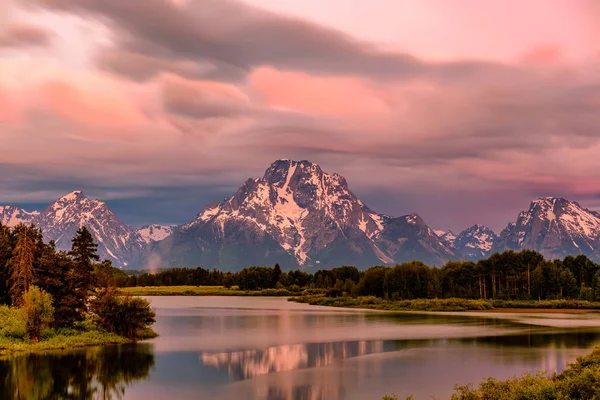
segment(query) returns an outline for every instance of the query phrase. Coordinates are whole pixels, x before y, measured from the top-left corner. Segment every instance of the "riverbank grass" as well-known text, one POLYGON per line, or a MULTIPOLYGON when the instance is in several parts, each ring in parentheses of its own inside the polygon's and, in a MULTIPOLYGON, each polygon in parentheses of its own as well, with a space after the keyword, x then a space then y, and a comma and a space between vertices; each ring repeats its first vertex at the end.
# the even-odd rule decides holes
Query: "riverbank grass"
POLYGON ((288 300, 313 305, 349 308, 358 308, 391 311, 490 311, 494 310, 508 312, 527 309, 531 312, 553 311, 558 310, 565 312, 572 310, 582 310, 595 311, 600 310, 600 302, 594 302, 579 300, 510 301, 506 300, 478 300, 454 298, 444 299, 387 300, 371 296, 348 297, 350 296, 328 297, 325 293, 292 297, 288 300))
MULTIPOLYGON (((28 338, 27 331, 27 319, 23 309, 5 306, 0 306, 0 356, 21 352, 32 352, 61 349, 68 349, 102 345, 106 345, 130 343, 135 341, 107 331, 95 324, 90 317, 71 328, 46 329, 37 342, 28 338)), ((147 328, 138 332, 137 340, 143 340, 158 336, 152 329, 147 328)))
POLYGON ((142 286, 138 287, 128 287, 120 288, 118 293, 136 296, 278 296, 285 297, 292 296, 299 293, 294 293, 287 289, 274 289, 252 290, 241 290, 236 286, 229 288, 222 286, 142 286))

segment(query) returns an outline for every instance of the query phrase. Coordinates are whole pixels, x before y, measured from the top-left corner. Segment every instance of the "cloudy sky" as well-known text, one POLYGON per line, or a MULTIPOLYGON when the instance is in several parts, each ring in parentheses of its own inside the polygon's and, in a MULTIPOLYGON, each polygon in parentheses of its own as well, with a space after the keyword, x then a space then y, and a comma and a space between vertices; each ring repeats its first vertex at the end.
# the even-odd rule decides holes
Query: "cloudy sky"
POLYGON ((600 210, 600 2, 593 0, 243 0, 0 0, 0 204, 14 203, 30 209, 44 205, 70 190, 80 189, 90 196, 105 200, 128 224, 187 222, 208 203, 231 195, 247 177, 259 177, 278 158, 306 159, 320 164, 326 172, 337 172, 346 177, 352 190, 374 210, 398 216, 417 211, 431 227, 459 230, 478 222, 499 230, 536 196, 562 196, 600 210))

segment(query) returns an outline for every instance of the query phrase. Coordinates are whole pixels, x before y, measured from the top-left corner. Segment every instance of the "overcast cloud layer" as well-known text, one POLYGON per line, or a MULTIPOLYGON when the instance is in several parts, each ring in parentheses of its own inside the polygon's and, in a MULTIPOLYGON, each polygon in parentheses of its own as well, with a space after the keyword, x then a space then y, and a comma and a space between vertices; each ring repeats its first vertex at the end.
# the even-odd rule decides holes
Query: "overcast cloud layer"
POLYGON ((394 215, 419 212, 431 227, 459 230, 478 222, 500 230, 537 196, 563 196, 594 209, 600 209, 600 40, 600 8, 594 0, 476 2, 469 0, 336 1, 328 3, 257 0, 22 0, 8 5, 0 21, 0 130, 3 154, 0 164, 0 204, 14 203, 34 208, 76 188, 108 202, 126 222, 138 225, 145 223, 180 223, 189 220, 210 202, 230 195, 246 178, 260 176, 273 160, 281 158, 307 159, 346 177, 351 187, 372 209, 394 215))

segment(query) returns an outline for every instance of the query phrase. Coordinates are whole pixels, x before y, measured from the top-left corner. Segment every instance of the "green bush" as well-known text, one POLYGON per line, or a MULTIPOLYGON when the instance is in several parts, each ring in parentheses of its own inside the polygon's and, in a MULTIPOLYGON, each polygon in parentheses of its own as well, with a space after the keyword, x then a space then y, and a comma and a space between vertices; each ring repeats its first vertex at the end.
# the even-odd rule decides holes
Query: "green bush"
POLYGON ((34 342, 38 342, 42 334, 50 325, 54 320, 54 309, 52 305, 52 296, 48 293, 35 286, 31 286, 27 292, 26 291, 23 297, 23 305, 22 307, 26 317, 26 328, 29 338, 34 342))
POLYGON ((25 315, 22 309, 1 305, 0 306, 0 337, 3 337, 15 339, 24 339, 27 334, 27 324, 25 315))
POLYGON ((135 339, 146 338, 151 335, 151 331, 150 327, 155 321, 155 313, 151 310, 149 302, 145 299, 129 295, 121 296, 117 295, 115 289, 104 289, 91 303, 91 310, 95 314, 98 324, 108 331, 125 337, 129 339, 135 339))

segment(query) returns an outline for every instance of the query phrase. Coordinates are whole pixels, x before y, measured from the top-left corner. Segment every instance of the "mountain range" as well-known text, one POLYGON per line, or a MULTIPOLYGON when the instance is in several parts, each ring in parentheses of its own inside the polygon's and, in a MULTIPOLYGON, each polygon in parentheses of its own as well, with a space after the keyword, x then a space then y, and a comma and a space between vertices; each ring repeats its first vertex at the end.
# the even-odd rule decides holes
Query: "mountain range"
POLYGON ((278 263, 287 269, 302 268, 329 268, 346 264, 363 268, 374 265, 386 265, 415 260, 439 266, 450 260, 478 260, 498 251, 533 249, 550 258, 584 254, 596 261, 600 261, 600 215, 566 199, 550 197, 536 200, 498 235, 484 225, 475 225, 456 235, 452 231, 432 230, 417 213, 396 217, 374 212, 350 190, 344 176, 324 172, 319 165, 306 161, 276 160, 261 178, 248 179, 231 198, 209 204, 191 221, 180 226, 150 225, 135 229, 121 221, 104 202, 88 198, 80 191, 74 191, 58 199, 43 210, 30 212, 14 206, 0 206, 0 223, 13 227, 21 222, 38 226, 47 241, 54 240, 58 249, 69 249, 74 232, 81 226, 87 226, 99 245, 99 254, 121 268, 196 266, 226 270, 237 270, 250 265, 271 265, 278 263))

